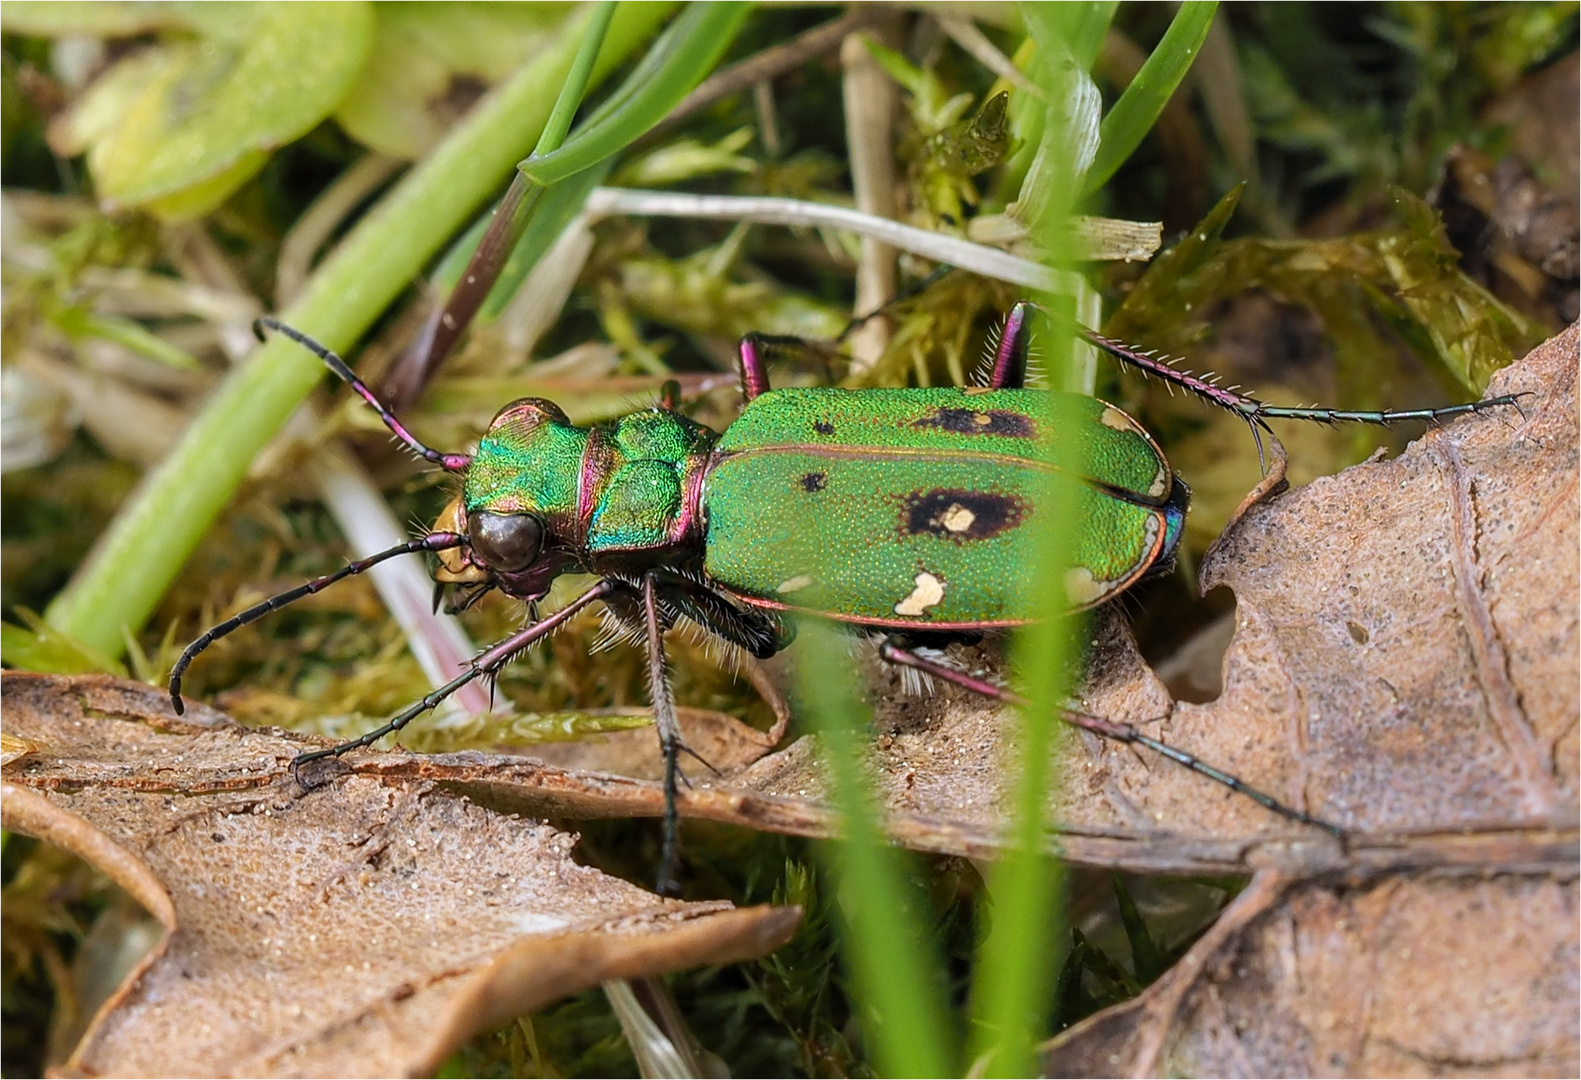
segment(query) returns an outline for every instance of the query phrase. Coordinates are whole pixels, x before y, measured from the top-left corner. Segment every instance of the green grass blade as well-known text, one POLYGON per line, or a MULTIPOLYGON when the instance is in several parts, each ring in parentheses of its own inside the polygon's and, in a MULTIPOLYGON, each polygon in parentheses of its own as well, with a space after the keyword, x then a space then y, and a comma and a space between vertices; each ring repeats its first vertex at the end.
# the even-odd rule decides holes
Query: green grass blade
MULTIPOLYGON (((1031 576, 1032 595, 1041 598, 1039 621, 1017 636, 1015 655, 1028 707, 1022 710, 1016 761, 1005 764, 1019 773, 1012 795, 1012 816, 1005 834, 1005 855, 987 876, 991 903, 991 929, 973 973, 969 1070, 987 1076, 1035 1076, 1034 1047, 1048 1023, 1056 981, 1056 943, 1063 939, 1062 873, 1047 849, 1047 815, 1056 782, 1052 763, 1057 722, 1055 710, 1067 697, 1075 652, 1071 635, 1077 621, 1066 615, 1065 573, 1074 547, 1075 491, 1052 470, 1041 496, 1046 512, 1031 576)), ((1040 224, 1052 267, 1065 270, 1071 266, 1067 222, 1076 191, 1075 153, 1056 154, 1047 179, 1048 200, 1040 224)), ((1055 296, 1047 301, 1054 315, 1038 340, 1052 371, 1069 369, 1074 345, 1070 332, 1056 329, 1075 315, 1075 296, 1055 296)), ((1031 35, 1054 56, 1068 49, 1059 5, 1025 5, 1031 35)), ((1075 416, 1043 433, 1041 452, 1054 461, 1079 461, 1085 452, 1075 416)), ((1077 72, 1042 64, 1052 101, 1068 100, 1073 88, 1058 81, 1078 78, 1077 72)), ((1074 146, 1081 137, 1081 116, 1050 114, 1065 130, 1046 133, 1059 146, 1074 146)))
MULTIPOLYGON (((1014 650, 1028 706, 1020 712, 1020 739, 1014 750, 1019 775, 1013 791, 1003 859, 986 875, 991 903, 991 928, 974 972, 970 1068, 981 1076, 1035 1076, 1033 1048, 1045 1030, 1054 988, 1056 945, 1063 934, 1062 872, 1047 850, 1047 813, 1057 782, 1053 763, 1057 705, 1066 699, 1075 651, 1071 634, 1076 621, 1066 615, 1064 578, 1074 541, 1074 491, 1055 480, 1041 493, 1049 512, 1031 575, 1032 594, 1045 598, 1040 621, 1020 634, 1014 650)), ((1046 437, 1045 453, 1069 462, 1082 452, 1075 414, 1046 437)), ((1064 362, 1071 351, 1071 339, 1051 329, 1039 339, 1044 353, 1064 362)), ((1060 320, 1074 314, 1068 298, 1053 298, 1050 306, 1060 320)))
POLYGON ((1059 32, 1070 54, 1083 69, 1090 71, 1101 49, 1103 41, 1118 6, 1118 0, 1088 0, 1088 2, 1059 4, 1049 17, 1059 19, 1059 32))
MULTIPOLYGON (((241 482, 249 463, 323 377, 322 364, 297 346, 278 338, 231 373, 213 394, 165 462, 151 472, 99 542, 92 557, 46 611, 47 622, 91 648, 118 656, 124 649, 123 628, 140 629, 180 569, 241 482)), ((483 103, 434 152, 387 195, 313 275, 297 301, 281 317, 335 349, 350 347, 484 202, 543 130, 554 94, 564 79, 581 37, 579 22, 483 103)), ((595 69, 594 79, 607 73, 648 36, 671 10, 667 5, 621 4, 595 69)))
MULTIPOLYGON (((465 270, 441 307, 429 319, 407 358, 413 369, 412 384, 419 387, 426 383, 472 322, 512 258, 523 249, 523 241, 545 189, 517 172, 503 198, 485 218, 479 236, 469 237, 465 270)), ((615 7, 613 0, 601 0, 594 7, 566 79, 538 141, 534 154, 548 154, 559 148, 584 97, 594 62, 601 50, 615 7)))
POLYGON ((716 64, 732 40, 752 5, 735 1, 690 4, 652 51, 652 69, 635 71, 612 100, 614 104, 602 109, 560 148, 543 156, 535 154, 520 164, 523 174, 544 185, 572 176, 631 143, 664 117, 716 64))
POLYGON ((1097 157, 1086 179, 1086 191, 1095 191, 1108 181, 1144 138, 1189 70, 1210 28, 1217 6, 1216 0, 1188 0, 1181 5, 1163 38, 1102 122, 1097 157))
POLYGON ((537 155, 546 155, 560 148, 564 141, 577 111, 583 101, 594 66, 616 8, 615 0, 598 0, 593 9, 574 60, 533 153, 537 155))
POLYGON ((921 915, 928 910, 926 898, 908 886, 904 855, 886 842, 860 765, 866 756, 867 729, 850 689, 855 675, 840 631, 826 623, 807 621, 798 628, 798 671, 807 709, 822 738, 834 802, 838 809, 842 838, 828 846, 844 924, 843 950, 854 979, 857 1001, 864 1012, 864 1035, 880 1076, 950 1076, 953 1053, 940 990, 946 983, 944 971, 921 915))

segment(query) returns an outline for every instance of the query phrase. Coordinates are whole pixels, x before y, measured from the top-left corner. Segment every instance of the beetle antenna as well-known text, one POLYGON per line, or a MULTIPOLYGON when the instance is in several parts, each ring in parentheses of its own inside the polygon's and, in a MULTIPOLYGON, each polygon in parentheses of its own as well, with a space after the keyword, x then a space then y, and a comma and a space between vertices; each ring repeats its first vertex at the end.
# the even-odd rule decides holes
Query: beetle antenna
POLYGON ((180 692, 183 676, 193 660, 216 640, 293 602, 320 591, 347 577, 362 573, 374 566, 398 555, 423 551, 438 551, 461 546, 466 543, 466 537, 452 533, 432 533, 352 562, 338 570, 271 597, 212 627, 187 647, 172 668, 169 685, 172 707, 178 716, 185 712, 180 692))
POLYGON ((265 330, 274 330, 311 351, 373 408, 390 431, 405 445, 424 459, 451 472, 465 472, 472 460, 470 455, 439 452, 429 447, 411 434, 408 430, 336 353, 303 332, 272 317, 265 316, 255 320, 253 327, 255 335, 262 341, 266 340, 265 330))

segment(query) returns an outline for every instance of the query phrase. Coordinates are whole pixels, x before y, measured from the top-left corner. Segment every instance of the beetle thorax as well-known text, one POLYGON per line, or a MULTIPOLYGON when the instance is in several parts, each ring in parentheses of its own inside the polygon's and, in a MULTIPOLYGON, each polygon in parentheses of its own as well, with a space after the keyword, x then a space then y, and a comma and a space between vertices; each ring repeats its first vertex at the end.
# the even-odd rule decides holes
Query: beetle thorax
POLYGON ((677 413, 654 408, 589 428, 576 427, 553 402, 523 398, 500 411, 478 444, 460 496, 444 513, 438 527, 475 535, 473 544, 442 561, 441 581, 492 581, 511 595, 539 596, 557 574, 572 569, 600 573, 636 572, 658 565, 684 565, 701 554, 702 536, 699 504, 702 479, 717 434, 677 413), (495 529, 527 516, 542 525, 542 554, 528 567, 505 573, 489 566, 482 528, 495 529))

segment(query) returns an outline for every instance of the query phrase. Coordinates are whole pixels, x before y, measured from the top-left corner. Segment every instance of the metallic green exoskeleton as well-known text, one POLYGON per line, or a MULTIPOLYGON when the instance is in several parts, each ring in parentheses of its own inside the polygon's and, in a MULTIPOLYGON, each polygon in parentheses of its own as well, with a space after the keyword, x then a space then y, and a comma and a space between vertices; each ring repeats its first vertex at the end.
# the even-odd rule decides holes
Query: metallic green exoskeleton
MULTIPOLYGON (((839 390, 780 390, 756 397, 718 441, 704 487, 706 577, 748 604, 802 609, 865 625, 912 630, 974 630, 1023 624, 1040 607, 1024 587, 1050 470, 1040 443, 1056 416, 1055 395, 1022 389, 978 391, 947 388, 857 393, 839 390)), ((1149 435, 1124 412, 1095 399, 1064 395, 1060 416, 1081 420, 1086 461, 1054 465, 1053 472, 1072 481, 1082 524, 1065 588, 1072 608, 1088 607, 1120 592, 1171 555, 1179 536, 1188 494, 1149 435)))
MULTIPOLYGON (((789 640, 780 612, 802 610, 886 634, 880 656, 1003 701, 1019 701, 1010 691, 918 654, 907 639, 1022 625, 1040 609, 1025 587, 1049 478, 1070 484, 1080 523, 1065 592, 1072 609, 1100 604, 1173 559, 1190 494, 1146 431, 1121 411, 1096 399, 1063 397, 1024 388, 1032 304, 1021 303, 1009 315, 986 387, 980 388, 770 391, 760 337, 743 340, 740 353, 745 410, 722 435, 682 416, 673 383, 660 406, 587 428, 576 427, 553 402, 524 398, 501 410, 472 455, 438 453, 414 438, 337 356, 301 333, 268 318, 259 322, 309 347, 376 409, 393 434, 426 460, 463 477, 462 489, 428 534, 258 604, 211 629, 189 647, 172 670, 170 689, 178 713, 181 674, 209 642, 283 605, 404 552, 435 551, 439 587, 459 586, 463 608, 491 589, 530 602, 533 621, 475 658, 456 678, 363 738, 299 757, 301 763, 368 745, 436 705, 465 683, 490 674, 596 600, 646 637, 656 720, 666 761, 666 849, 661 887, 674 867, 679 734, 664 665, 663 633, 683 617, 756 656, 770 656, 789 640), (539 619, 535 610, 557 577, 573 570, 602 578, 559 611, 539 619), (1040 441, 1054 422, 1077 424, 1084 449, 1080 461, 1046 460, 1040 441)), ((1082 329, 1085 339, 1114 356, 1242 417, 1255 433, 1271 418, 1382 423, 1443 417, 1515 403, 1509 397, 1433 410, 1386 413, 1272 407, 1082 329)), ((1130 726, 1063 709, 1064 721, 1109 738, 1146 746, 1299 822, 1333 828, 1130 726)))

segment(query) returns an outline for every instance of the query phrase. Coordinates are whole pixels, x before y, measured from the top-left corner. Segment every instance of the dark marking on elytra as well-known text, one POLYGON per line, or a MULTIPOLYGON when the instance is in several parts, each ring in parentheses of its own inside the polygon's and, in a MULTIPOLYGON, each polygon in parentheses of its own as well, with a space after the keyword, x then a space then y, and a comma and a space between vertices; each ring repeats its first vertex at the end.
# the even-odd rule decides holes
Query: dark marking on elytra
POLYGON ((933 489, 928 491, 911 493, 903 498, 902 535, 933 535, 962 542, 992 538, 1017 527, 1026 515, 1025 503, 1017 497, 990 492, 959 489, 933 489))
POLYGON ((820 472, 811 472, 804 475, 801 480, 802 489, 806 492, 811 493, 823 490, 827 483, 827 474, 820 472))
POLYGON ((940 407, 911 425, 915 428, 937 428, 954 434, 981 435, 1022 438, 1034 438, 1035 432, 1032 420, 1023 414, 1007 410, 980 410, 940 407))
POLYGON ((820 420, 815 422, 813 426, 814 431, 820 435, 829 436, 834 434, 835 430, 834 426, 830 422, 820 420))

